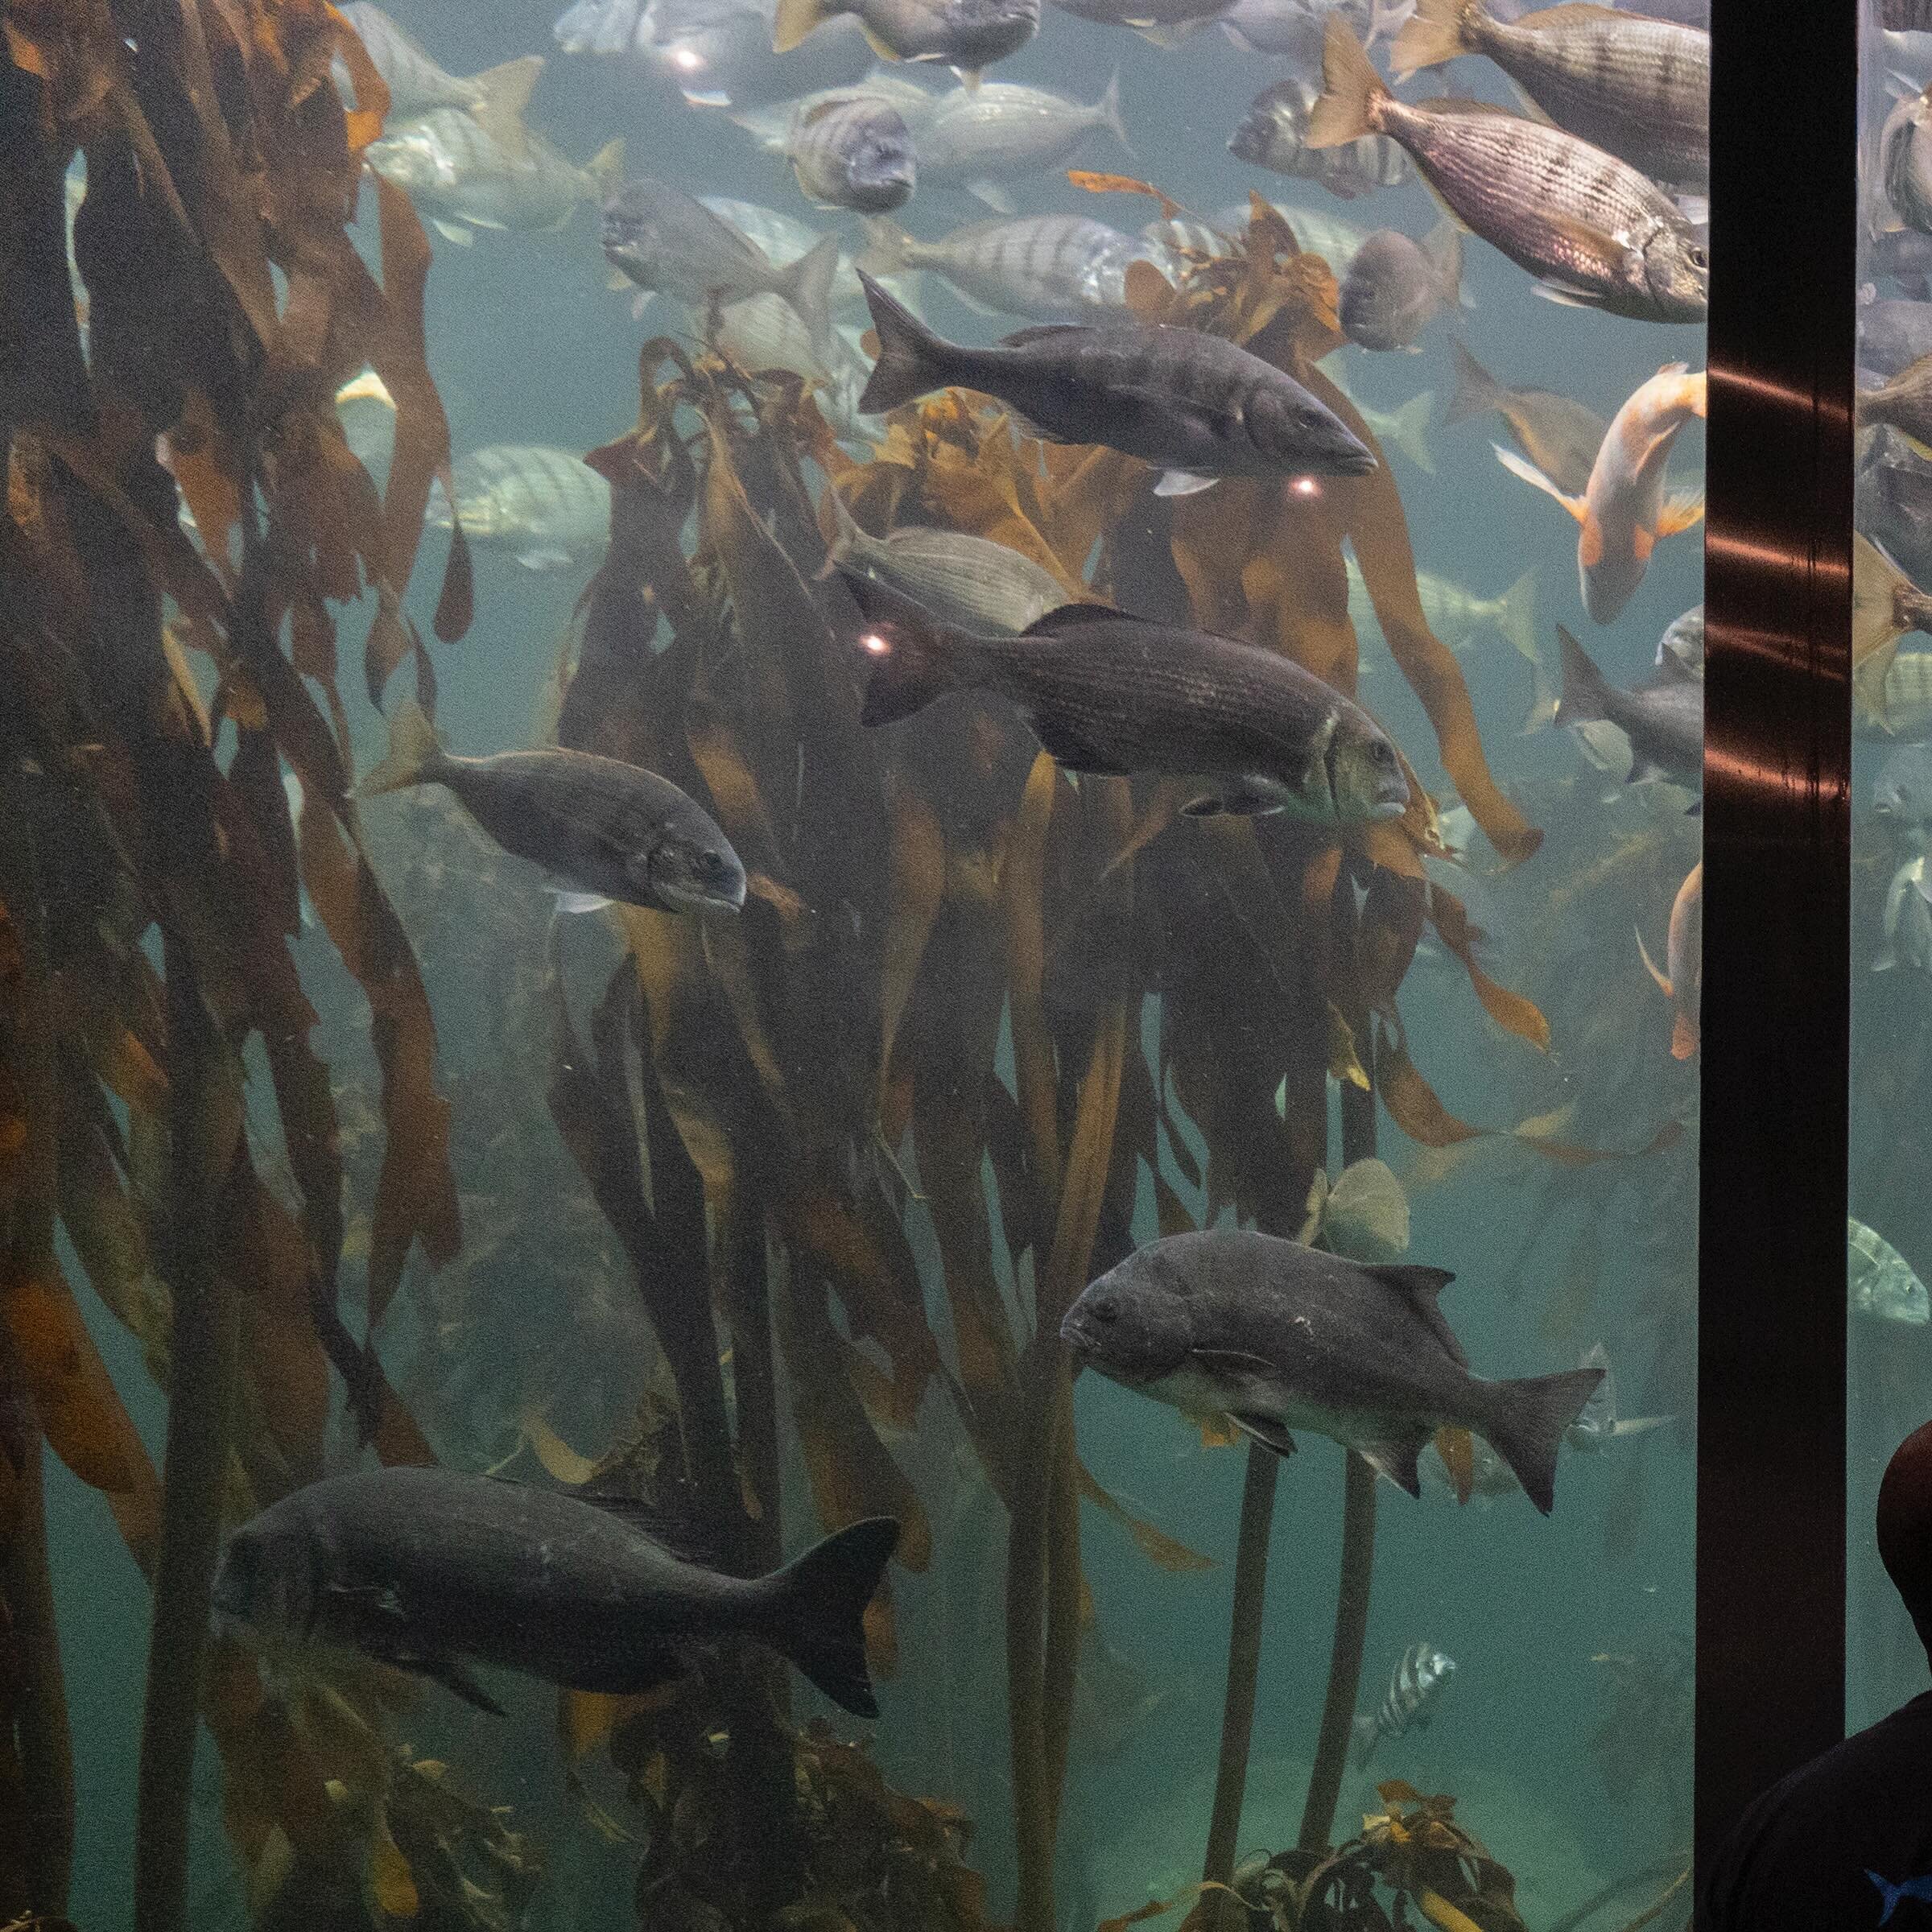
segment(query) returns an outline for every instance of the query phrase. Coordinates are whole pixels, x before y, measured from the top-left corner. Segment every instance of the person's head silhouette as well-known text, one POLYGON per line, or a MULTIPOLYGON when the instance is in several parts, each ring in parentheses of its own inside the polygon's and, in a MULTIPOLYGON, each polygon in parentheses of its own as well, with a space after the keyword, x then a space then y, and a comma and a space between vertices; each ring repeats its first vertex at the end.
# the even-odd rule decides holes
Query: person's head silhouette
POLYGON ((1893 1455, 1881 1483, 1876 1511, 1877 1544, 1884 1566, 1899 1592, 1932 1661, 1932 1422, 1927 1422, 1906 1438, 1893 1455))

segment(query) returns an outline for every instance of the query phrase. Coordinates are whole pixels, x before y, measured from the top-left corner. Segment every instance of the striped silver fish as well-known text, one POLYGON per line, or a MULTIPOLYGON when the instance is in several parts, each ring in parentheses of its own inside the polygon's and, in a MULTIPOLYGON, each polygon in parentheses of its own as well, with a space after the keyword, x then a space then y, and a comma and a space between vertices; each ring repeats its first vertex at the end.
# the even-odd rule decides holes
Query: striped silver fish
MULTIPOLYGON (((541 55, 523 56, 469 77, 450 75, 413 39, 369 0, 349 0, 341 9, 390 92, 390 116, 397 120, 446 106, 471 113, 499 139, 514 143, 528 97, 545 64, 541 55)), ((353 83, 346 64, 338 55, 332 66, 333 79, 346 105, 353 101, 353 83)))
POLYGON ((1352 1729, 1351 1760, 1357 1766, 1366 1764, 1380 1742, 1426 1728, 1456 1668, 1454 1660, 1428 1643, 1411 1645, 1396 1665, 1382 1702, 1373 1714, 1356 1717, 1352 1729))
POLYGON ((862 97, 824 101, 794 121, 785 150, 803 192, 817 204, 877 214, 901 206, 911 196, 916 184, 916 166, 912 138, 899 113, 886 102, 862 97))
MULTIPOLYGON (((1368 234, 1368 231, 1326 210, 1272 201, 1269 205, 1286 222, 1301 250, 1323 257, 1340 280, 1368 234)), ((1233 233, 1245 233, 1248 212, 1244 207, 1216 218, 1224 225, 1233 220, 1233 233)))
POLYGON ((1707 258, 1686 215, 1661 188, 1629 164, 1558 128, 1483 103, 1448 99, 1409 103, 1395 98, 1343 21, 1331 19, 1325 39, 1324 93, 1311 114, 1307 143, 1317 149, 1344 145, 1372 133, 1400 142, 1441 200, 1462 223, 1537 278, 1541 290, 1557 299, 1641 320, 1701 322, 1707 310, 1707 258))
POLYGON ((1402 184, 1411 171, 1401 146, 1381 135, 1369 134, 1334 147, 1316 147, 1308 141, 1311 116, 1319 91, 1305 77, 1297 76, 1274 83, 1255 97, 1248 113, 1227 144, 1236 159, 1278 173, 1313 180, 1344 200, 1402 184))
POLYGON ((1036 174, 1065 165, 1094 130, 1106 130, 1124 150, 1130 151, 1121 114, 1117 71, 1099 101, 1086 105, 1042 88, 998 82, 985 82, 975 89, 961 87, 939 97, 925 126, 916 133, 920 169, 928 178, 976 184, 1036 174))
POLYGON ((881 101, 894 108, 915 138, 923 131, 939 98, 932 90, 882 67, 848 85, 826 89, 770 106, 733 112, 729 118, 751 135, 761 150, 782 156, 795 122, 815 108, 832 101, 863 99, 881 101))
MULTIPOLYGON (((1418 598, 1430 631, 1454 652, 1463 653, 1479 636, 1491 631, 1507 642, 1534 667, 1539 662, 1535 613, 1536 572, 1533 568, 1523 573, 1502 592, 1492 597, 1480 597, 1455 580, 1418 569, 1415 577, 1418 598)), ((1373 605, 1359 567, 1352 557, 1347 559, 1349 615, 1360 635, 1380 638, 1381 634, 1373 605)))
MULTIPOLYGON (((602 546, 609 533, 610 492, 607 481, 572 452, 548 446, 500 444, 480 448, 458 459, 453 467, 457 511, 467 537, 482 546, 512 551, 519 564, 533 570, 564 568, 602 546)), ((427 521, 439 528, 449 526, 449 508, 439 488, 433 493, 427 521)))
POLYGON ((1148 261, 1158 270, 1166 266, 1147 241, 1084 216, 1044 215, 989 221, 967 225, 934 242, 919 241, 880 218, 865 222, 868 248, 857 266, 873 276, 923 270, 940 275, 970 305, 985 312, 1050 321, 1121 308, 1125 303, 1126 271, 1135 261, 1148 261))
POLYGON ((570 162, 541 137, 526 130, 520 155, 497 141, 469 112, 444 106, 401 122, 370 145, 364 157, 378 174, 405 190, 446 239, 469 246, 473 228, 533 229, 561 226, 581 201, 600 201, 622 175, 624 143, 613 141, 583 167, 570 162))
POLYGON ((1557 126, 1628 163, 1655 180, 1701 195, 1709 185, 1711 39, 1704 29, 1588 4, 1563 4, 1508 22, 1495 19, 1481 0, 1418 0, 1415 13, 1393 42, 1391 60, 1397 80, 1464 55, 1485 55, 1507 74, 1529 100, 1557 126))

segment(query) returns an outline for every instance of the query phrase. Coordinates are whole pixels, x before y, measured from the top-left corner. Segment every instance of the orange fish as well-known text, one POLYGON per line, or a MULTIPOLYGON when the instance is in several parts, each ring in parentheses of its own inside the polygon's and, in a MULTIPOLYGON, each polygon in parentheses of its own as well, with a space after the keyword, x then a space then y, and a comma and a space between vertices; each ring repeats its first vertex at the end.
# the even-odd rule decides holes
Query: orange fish
POLYGON ((1637 943, 1645 968, 1675 1010, 1670 1051, 1674 1059, 1687 1060, 1696 1052, 1699 1042, 1699 1010, 1701 995, 1702 912, 1702 861, 1690 870, 1675 896, 1669 923, 1666 949, 1667 972, 1660 971, 1649 954, 1639 931, 1637 943))
POLYGON ((1704 514, 1702 488, 1665 496, 1666 464, 1675 439, 1688 421, 1706 416, 1707 376, 1677 362, 1666 365, 1637 390, 1619 409, 1602 441, 1583 496, 1569 495, 1525 456, 1496 444, 1494 453, 1508 470, 1556 498, 1580 524, 1578 557, 1583 601, 1593 621, 1605 625, 1617 617, 1641 584, 1657 541, 1694 526, 1704 514))

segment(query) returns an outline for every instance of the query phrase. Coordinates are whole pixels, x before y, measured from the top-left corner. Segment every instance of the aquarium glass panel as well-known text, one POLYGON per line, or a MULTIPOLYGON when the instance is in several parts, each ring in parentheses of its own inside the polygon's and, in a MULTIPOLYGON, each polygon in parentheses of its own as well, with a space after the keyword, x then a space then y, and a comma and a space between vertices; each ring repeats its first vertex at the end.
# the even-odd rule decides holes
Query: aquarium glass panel
MULTIPOLYGON (((1542 11, 1485 0, 576 0, 553 23, 535 0, 106 0, 11 11, 0 49, 0 1926, 1084 1932, 1129 1922, 1346 1926, 1624 1924, 1681 1895, 1690 1827, 1708 39, 1703 0, 1542 11)), ((1932 916, 1897 813, 1860 930, 1897 957, 1868 986, 1872 1149, 1854 1198, 1889 1298, 1928 1242, 1912 1105, 1932 916)), ((1922 1330, 1873 1299, 1858 1333, 1874 1443, 1907 1411, 1922 1330)), ((1912 569, 1911 422, 1901 414, 1892 554, 1912 569)), ((1873 1696, 1900 1648, 1882 1629, 1860 1651, 1873 1696)))

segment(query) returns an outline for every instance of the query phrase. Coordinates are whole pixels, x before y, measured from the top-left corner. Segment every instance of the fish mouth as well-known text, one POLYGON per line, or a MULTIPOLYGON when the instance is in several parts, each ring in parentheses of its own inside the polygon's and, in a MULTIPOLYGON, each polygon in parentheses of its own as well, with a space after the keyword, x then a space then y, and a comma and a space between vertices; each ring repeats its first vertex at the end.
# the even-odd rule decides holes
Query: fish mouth
POLYGON ((1324 469, 1326 473, 1347 477, 1359 477, 1373 473, 1380 467, 1378 459, 1366 447, 1357 443, 1352 448, 1344 448, 1326 460, 1324 469))
POLYGON ((735 914, 742 911, 747 892, 745 882, 741 879, 732 891, 713 891, 689 881, 652 880, 653 894, 670 910, 694 913, 712 912, 735 914))
POLYGON ((1257 111, 1251 114, 1238 126, 1227 143, 1228 151, 1236 159, 1252 165, 1264 165, 1270 142, 1273 117, 1257 111))

